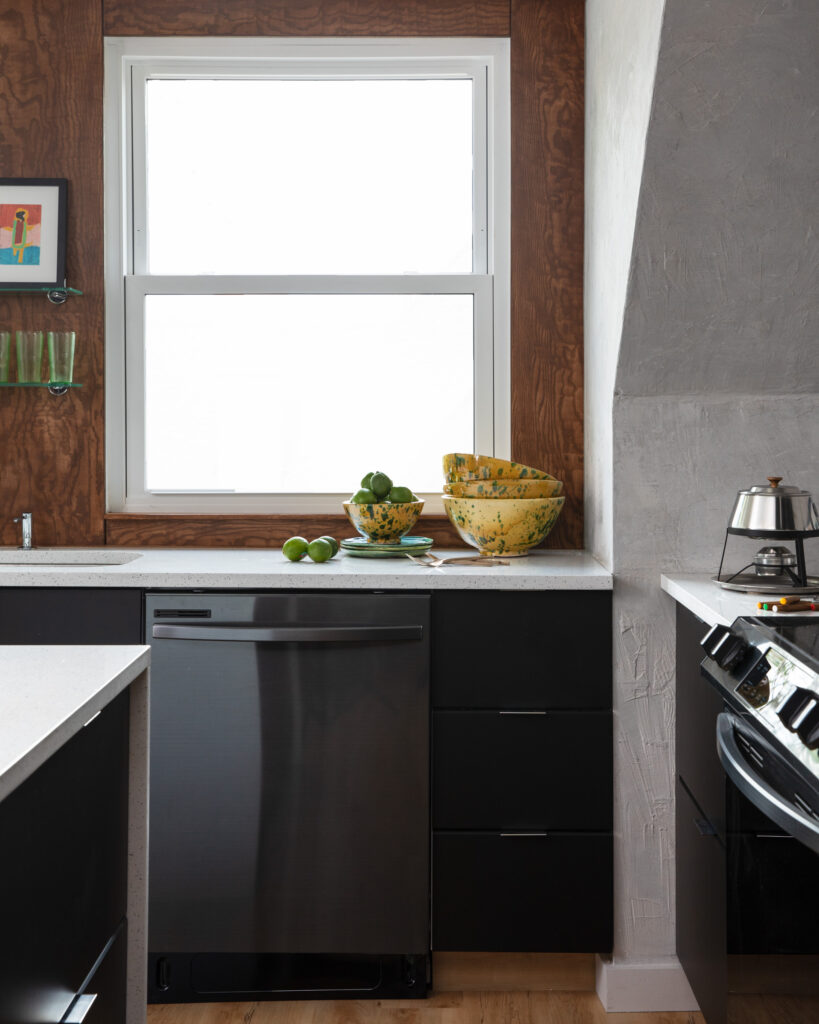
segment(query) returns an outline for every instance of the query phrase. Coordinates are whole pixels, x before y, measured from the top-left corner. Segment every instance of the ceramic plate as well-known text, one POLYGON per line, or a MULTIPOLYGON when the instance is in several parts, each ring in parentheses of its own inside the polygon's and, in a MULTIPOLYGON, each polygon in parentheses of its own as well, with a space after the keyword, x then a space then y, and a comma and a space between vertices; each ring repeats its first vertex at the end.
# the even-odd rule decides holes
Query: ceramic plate
POLYGON ((352 556, 378 558, 403 557, 408 553, 413 554, 426 552, 432 547, 434 542, 431 538, 416 536, 405 536, 395 543, 377 543, 371 542, 364 538, 347 538, 340 541, 340 548, 352 556))

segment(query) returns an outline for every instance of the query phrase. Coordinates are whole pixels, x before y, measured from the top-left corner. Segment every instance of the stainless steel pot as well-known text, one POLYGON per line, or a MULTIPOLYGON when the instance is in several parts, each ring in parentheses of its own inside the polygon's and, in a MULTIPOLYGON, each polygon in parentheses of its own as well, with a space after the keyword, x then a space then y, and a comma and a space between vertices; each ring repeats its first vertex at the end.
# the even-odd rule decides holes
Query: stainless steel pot
POLYGON ((768 477, 768 485, 755 485, 738 493, 729 523, 729 531, 740 531, 752 534, 800 533, 809 534, 819 531, 819 513, 810 493, 794 486, 781 485, 781 477, 768 477))

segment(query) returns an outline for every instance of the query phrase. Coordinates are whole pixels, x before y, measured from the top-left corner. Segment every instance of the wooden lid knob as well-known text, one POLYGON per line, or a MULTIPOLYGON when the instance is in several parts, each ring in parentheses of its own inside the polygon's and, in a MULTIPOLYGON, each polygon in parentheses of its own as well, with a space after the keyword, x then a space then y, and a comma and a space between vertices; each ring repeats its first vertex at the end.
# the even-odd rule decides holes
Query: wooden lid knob
POLYGON ((774 489, 781 483, 782 477, 770 476, 766 478, 774 489))

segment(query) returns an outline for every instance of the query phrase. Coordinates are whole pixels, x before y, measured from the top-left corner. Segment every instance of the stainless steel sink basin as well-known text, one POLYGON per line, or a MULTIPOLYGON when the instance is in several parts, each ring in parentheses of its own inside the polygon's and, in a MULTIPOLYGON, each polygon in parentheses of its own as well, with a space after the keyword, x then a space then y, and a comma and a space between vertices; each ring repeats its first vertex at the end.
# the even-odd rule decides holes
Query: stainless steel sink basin
POLYGON ((123 565, 142 556, 139 552, 126 551, 114 549, 52 548, 34 548, 27 550, 16 548, 0 548, 0 565, 77 566, 90 566, 123 565))

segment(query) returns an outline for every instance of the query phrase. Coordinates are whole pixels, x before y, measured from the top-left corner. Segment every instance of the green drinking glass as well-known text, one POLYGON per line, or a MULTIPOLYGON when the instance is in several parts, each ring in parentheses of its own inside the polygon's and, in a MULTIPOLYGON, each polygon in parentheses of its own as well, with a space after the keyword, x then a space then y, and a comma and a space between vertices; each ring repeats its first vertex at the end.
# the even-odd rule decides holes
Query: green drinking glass
POLYGON ((67 384, 73 381, 73 369, 76 335, 74 331, 49 331, 47 335, 49 366, 49 384, 67 384))
POLYGON ((17 381, 25 383, 41 383, 42 377, 43 331, 16 331, 17 364, 17 381))
POLYGON ((10 354, 11 352, 11 331, 0 331, 0 382, 5 383, 9 381, 10 354))

